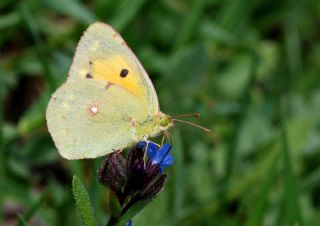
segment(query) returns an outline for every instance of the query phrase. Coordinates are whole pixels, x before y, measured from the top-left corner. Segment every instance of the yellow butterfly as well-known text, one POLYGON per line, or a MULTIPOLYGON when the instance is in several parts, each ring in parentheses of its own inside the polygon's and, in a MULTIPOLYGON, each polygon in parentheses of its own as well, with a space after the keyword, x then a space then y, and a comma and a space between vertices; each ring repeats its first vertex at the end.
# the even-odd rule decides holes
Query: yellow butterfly
POLYGON ((98 22, 91 25, 84 34, 79 42, 67 81, 52 95, 46 111, 47 124, 50 133, 60 154, 67 159, 93 158, 105 155, 115 150, 123 149, 133 143, 148 137, 156 136, 173 125, 173 119, 160 111, 157 95, 152 83, 141 64, 119 34, 113 28, 106 24, 98 22))

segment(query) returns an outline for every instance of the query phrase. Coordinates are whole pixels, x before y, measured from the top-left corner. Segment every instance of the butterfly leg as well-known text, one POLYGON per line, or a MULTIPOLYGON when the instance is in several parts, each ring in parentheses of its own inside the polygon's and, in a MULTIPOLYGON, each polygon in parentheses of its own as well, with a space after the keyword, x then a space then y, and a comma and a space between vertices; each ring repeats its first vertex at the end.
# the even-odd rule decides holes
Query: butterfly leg
POLYGON ((144 167, 146 167, 147 157, 147 151, 149 143, 149 142, 146 135, 145 136, 144 134, 143 139, 146 143, 145 149, 144 152, 145 150, 143 158, 144 160, 144 167))
MULTIPOLYGON (((163 140, 163 142, 165 137, 168 141, 168 143, 172 144, 172 137, 169 131, 168 130, 164 130, 166 131, 162 131, 164 132, 163 140)), ((163 144, 164 143, 160 144, 163 145, 163 144)))
POLYGON ((164 131, 161 142, 161 145, 162 147, 166 136, 166 131, 164 131))

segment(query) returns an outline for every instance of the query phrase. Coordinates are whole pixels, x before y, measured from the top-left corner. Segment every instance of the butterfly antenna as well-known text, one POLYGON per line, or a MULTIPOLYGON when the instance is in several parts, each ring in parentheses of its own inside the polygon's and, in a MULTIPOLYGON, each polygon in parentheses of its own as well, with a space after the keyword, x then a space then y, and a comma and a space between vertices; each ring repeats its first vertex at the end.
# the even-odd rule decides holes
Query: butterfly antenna
POLYGON ((190 117, 188 116, 198 118, 200 117, 200 114, 198 113, 191 113, 189 114, 184 114, 173 116, 171 116, 172 119, 186 117, 190 117))
POLYGON ((175 121, 191 125, 201 129, 206 132, 210 133, 212 131, 209 129, 201 126, 187 121, 181 120, 174 118, 172 118, 172 121, 175 121))

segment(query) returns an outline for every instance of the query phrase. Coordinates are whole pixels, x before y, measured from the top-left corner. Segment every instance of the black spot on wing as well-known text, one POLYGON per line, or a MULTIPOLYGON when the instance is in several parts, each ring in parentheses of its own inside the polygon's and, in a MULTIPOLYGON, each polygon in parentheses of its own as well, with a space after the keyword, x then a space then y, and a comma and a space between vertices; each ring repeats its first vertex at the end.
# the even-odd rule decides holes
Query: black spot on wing
POLYGON ((120 73, 120 76, 123 78, 127 76, 129 72, 128 69, 122 69, 120 73))
POLYGON ((94 77, 89 73, 87 73, 86 76, 86 78, 90 79, 94 77))

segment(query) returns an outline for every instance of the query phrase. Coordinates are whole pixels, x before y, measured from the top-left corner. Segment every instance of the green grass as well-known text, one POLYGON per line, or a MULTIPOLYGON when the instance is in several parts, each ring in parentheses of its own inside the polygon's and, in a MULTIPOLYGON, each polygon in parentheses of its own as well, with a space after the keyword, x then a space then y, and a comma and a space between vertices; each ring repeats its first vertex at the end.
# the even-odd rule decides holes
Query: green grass
POLYGON ((12 221, 14 225, 27 225, 31 222, 43 225, 80 225, 81 220, 72 196, 72 175, 76 175, 87 190, 99 225, 106 225, 110 213, 108 209, 108 191, 97 182, 95 175, 102 159, 67 161, 59 156, 46 127, 45 110, 51 94, 66 79, 77 43, 86 27, 92 22, 97 20, 109 23, 119 31, 147 70, 157 90, 162 111, 171 115, 198 112, 202 115, 198 121, 190 119, 213 130, 208 134, 186 125, 178 124, 171 131, 175 165, 168 170, 169 178, 164 190, 157 198, 133 219, 134 225, 184 225, 285 226, 290 225, 309 226, 320 225, 320 80, 319 1, 310 1, 194 0, 187 1, 105 0, 86 1, 82 0, 63 1, 49 0, 39 1, 35 0, 15 1, 3 0, 0 4, 0 110, 0 206, 0 226, 12 221))

